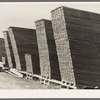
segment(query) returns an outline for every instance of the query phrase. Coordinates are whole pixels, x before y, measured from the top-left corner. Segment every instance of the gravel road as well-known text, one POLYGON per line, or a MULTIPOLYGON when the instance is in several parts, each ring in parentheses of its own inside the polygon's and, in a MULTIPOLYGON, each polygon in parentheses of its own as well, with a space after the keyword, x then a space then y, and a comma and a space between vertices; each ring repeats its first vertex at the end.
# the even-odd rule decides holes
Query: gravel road
POLYGON ((15 76, 9 74, 4 72, 0 72, 0 89, 59 89, 59 87, 57 86, 52 85, 54 86, 52 86, 48 85, 50 86, 46 85, 43 85, 38 82, 40 81, 28 80, 24 78, 15 77, 15 76))

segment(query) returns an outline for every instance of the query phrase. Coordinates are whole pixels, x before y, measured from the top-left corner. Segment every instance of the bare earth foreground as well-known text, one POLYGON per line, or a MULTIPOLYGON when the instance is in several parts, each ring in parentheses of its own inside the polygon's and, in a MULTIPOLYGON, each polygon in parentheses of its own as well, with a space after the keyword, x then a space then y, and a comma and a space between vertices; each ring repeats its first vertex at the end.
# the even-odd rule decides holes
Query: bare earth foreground
POLYGON ((0 72, 0 89, 58 89, 59 87, 52 85, 50 85, 46 86, 48 85, 43 85, 38 82, 40 81, 28 80, 24 78, 15 77, 15 76, 9 74, 4 72, 0 72))

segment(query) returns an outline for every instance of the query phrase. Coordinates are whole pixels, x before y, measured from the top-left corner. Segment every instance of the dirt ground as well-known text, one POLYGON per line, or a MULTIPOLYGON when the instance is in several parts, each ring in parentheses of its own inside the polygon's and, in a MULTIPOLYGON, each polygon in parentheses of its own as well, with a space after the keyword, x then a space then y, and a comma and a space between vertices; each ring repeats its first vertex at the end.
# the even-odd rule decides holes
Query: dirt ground
POLYGON ((40 82, 39 81, 29 80, 24 78, 20 78, 9 74, 4 72, 0 72, 0 89, 59 89, 59 86, 51 85, 44 85, 40 84, 40 82))

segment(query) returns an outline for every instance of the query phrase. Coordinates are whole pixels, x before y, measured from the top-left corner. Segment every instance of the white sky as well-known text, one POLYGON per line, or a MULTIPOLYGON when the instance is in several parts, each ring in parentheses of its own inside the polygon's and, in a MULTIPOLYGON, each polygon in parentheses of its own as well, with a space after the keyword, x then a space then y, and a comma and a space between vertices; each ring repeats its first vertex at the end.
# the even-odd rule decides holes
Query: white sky
POLYGON ((64 6, 75 8, 79 9, 84 10, 100 13, 100 3, 71 3, 65 2, 67 3, 0 3, 0 37, 3 37, 3 31, 7 30, 7 28, 11 26, 23 27, 30 28, 34 28, 35 30, 35 23, 34 23, 35 21, 43 18, 44 19, 51 19, 51 13, 50 15, 51 10, 52 10, 58 7, 63 5, 64 6))

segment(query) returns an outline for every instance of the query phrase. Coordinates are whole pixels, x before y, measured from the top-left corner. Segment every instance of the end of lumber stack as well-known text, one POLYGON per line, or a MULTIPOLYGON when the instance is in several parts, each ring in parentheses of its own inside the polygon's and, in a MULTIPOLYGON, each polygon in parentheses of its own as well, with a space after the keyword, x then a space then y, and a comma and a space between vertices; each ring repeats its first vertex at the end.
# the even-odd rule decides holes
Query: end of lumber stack
POLYGON ((25 71, 27 70, 25 59, 25 54, 28 53, 32 54, 34 55, 34 59, 38 60, 37 61, 37 62, 32 63, 36 66, 34 66, 36 70, 36 67, 38 72, 36 73, 40 73, 39 60, 38 47, 37 45, 36 32, 34 29, 23 28, 17 27, 10 27, 9 26, 8 31, 10 38, 13 51, 15 59, 16 65, 16 67, 18 70, 25 71))
POLYGON ((70 84, 77 86, 88 86, 92 87, 96 86, 100 86, 100 76, 99 78, 100 70, 100 48, 100 27, 100 14, 79 10, 66 7, 59 7, 51 12, 52 16, 52 22, 54 33, 57 49, 58 56, 60 68, 61 72, 62 80, 65 80, 70 84))
POLYGON ((16 65, 14 56, 11 43, 10 38, 8 32, 9 31, 5 31, 3 32, 4 34, 4 40, 6 52, 7 57, 8 65, 10 68, 16 68, 16 65))
POLYGON ((40 20, 39 20, 35 22, 36 26, 36 31, 38 44, 39 52, 40 61, 41 75, 44 77, 48 77, 46 78, 52 79, 61 80, 60 72, 59 68, 58 59, 57 55, 55 42, 53 33, 52 24, 50 20, 42 19, 40 20))

